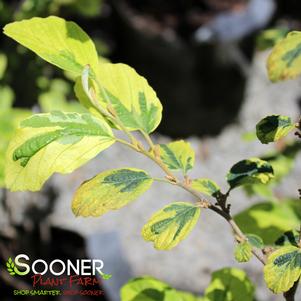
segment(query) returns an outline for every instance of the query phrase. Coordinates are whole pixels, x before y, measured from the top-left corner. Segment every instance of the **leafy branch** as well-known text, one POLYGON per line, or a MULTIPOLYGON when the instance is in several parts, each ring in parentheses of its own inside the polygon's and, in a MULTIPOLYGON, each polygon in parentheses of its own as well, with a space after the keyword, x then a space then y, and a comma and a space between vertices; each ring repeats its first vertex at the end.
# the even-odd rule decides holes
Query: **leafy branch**
MULTIPOLYGON (((133 136, 124 126, 113 109, 106 111, 99 105, 100 101, 96 98, 96 94, 93 88, 89 87, 89 78, 88 74, 89 66, 86 66, 82 76, 82 81, 84 89, 87 95, 99 112, 121 128, 123 132, 127 134, 131 141, 131 143, 122 139, 116 139, 116 141, 143 155, 147 157, 160 167, 166 175, 167 182, 183 189, 188 192, 196 198, 198 207, 211 210, 218 214, 228 222, 232 229, 236 240, 240 243, 247 241, 247 237, 243 233, 230 214, 230 204, 227 204, 227 200, 230 194, 230 188, 226 194, 219 192, 216 196, 216 203, 214 204, 207 200, 197 191, 190 186, 192 181, 186 174, 183 181, 179 180, 172 172, 162 160, 160 154, 159 145, 155 145, 150 136, 150 135, 142 131, 143 136, 150 147, 147 151, 143 146, 142 142, 133 136)), ((252 253, 265 265, 265 260, 264 256, 257 252, 256 248, 252 248, 252 253)))
MULTIPOLYGON (((141 231, 145 240, 153 242, 155 249, 166 250, 173 248, 189 234, 195 225, 200 215, 201 209, 211 210, 225 219, 232 229, 236 243, 235 248, 235 258, 240 262, 248 262, 253 254, 264 266, 264 274, 267 285, 274 293, 284 293, 285 300, 293 300, 301 272, 301 251, 300 244, 267 249, 261 238, 251 233, 244 233, 231 215, 230 194, 232 190, 244 185, 267 184, 274 176, 274 169, 268 161, 256 158, 242 160, 233 165, 226 177, 229 188, 225 194, 213 180, 204 178, 192 179, 187 174, 193 168, 195 154, 189 143, 181 140, 163 144, 155 144, 150 136, 160 123, 162 116, 162 105, 155 92, 144 78, 128 65, 99 62, 99 58, 94 44, 87 34, 76 24, 53 16, 46 18, 34 18, 8 24, 4 29, 5 34, 31 50, 48 62, 75 75, 75 93, 81 104, 87 109, 86 113, 54 111, 50 113, 34 115, 22 121, 7 150, 5 180, 7 188, 13 191, 22 190, 38 191, 53 173, 70 173, 90 160, 102 151, 117 142, 148 158, 161 168, 165 178, 152 177, 144 170, 129 168, 114 169, 101 172, 93 178, 85 182, 77 189, 72 202, 72 211, 77 216, 100 216, 112 210, 116 210, 135 200, 151 187, 155 180, 179 187, 189 193, 196 199, 195 203, 185 202, 173 202, 152 215, 141 231), (126 138, 115 137, 115 130, 119 130, 125 134, 126 138), (134 131, 140 133, 141 139, 133 135, 134 131), (182 172, 181 179, 175 172, 182 172)), ((293 33, 277 44, 268 61, 270 79, 274 81, 293 77, 301 72, 300 33, 293 33)), ((296 135, 301 138, 300 123, 294 124, 290 117, 279 115, 270 115, 261 120, 256 127, 257 138, 264 144, 277 141, 297 129, 296 135)), ((12 269, 12 262, 8 262, 7 268, 12 269)), ((110 275, 102 274, 103 279, 108 279, 110 275)))

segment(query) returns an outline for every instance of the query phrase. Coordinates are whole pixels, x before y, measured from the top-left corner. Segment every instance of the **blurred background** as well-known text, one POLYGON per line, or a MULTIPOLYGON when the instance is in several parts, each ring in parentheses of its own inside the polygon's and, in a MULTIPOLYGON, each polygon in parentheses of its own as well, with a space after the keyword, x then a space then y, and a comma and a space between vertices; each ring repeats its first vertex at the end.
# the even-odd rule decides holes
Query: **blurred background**
MULTIPOLYGON (((301 159, 298 155, 300 146, 292 136, 272 146, 263 146, 256 140, 255 125, 264 116, 272 114, 288 115, 297 120, 300 114, 301 98, 301 80, 272 84, 267 78, 265 63, 271 47, 291 30, 301 29, 301 2, 297 0, 116 0, 18 0, 0 1, 0 27, 10 22, 37 16, 56 15, 76 22, 92 37, 102 60, 127 63, 145 77, 156 91, 164 107, 163 120, 154 137, 155 143, 163 143, 172 139, 187 138, 196 151, 196 166, 191 177, 209 177, 226 190, 225 176, 232 165, 240 160, 254 156, 262 157, 270 161, 277 173, 276 179, 267 187, 257 185, 234 191, 231 200, 233 210, 244 231, 261 235, 267 244, 273 244, 283 232, 298 227, 301 219, 301 209, 297 191, 300 186, 301 159)), ((25 192, 11 193, 2 188, 0 192, 0 218, 1 300, 12 300, 11 293, 13 289, 31 288, 31 279, 11 277, 4 268, 7 258, 24 252, 32 258, 54 259, 103 258, 106 272, 114 276, 102 284, 105 294, 102 300, 119 301, 119 289, 131 276, 152 275, 179 289, 201 295, 209 282, 212 271, 228 266, 237 266, 244 269, 257 286, 257 301, 282 300, 270 295, 263 282, 261 265, 254 260, 247 264, 239 265, 233 259, 233 236, 224 221, 210 212, 203 211, 198 225, 190 236, 171 252, 157 251, 140 236, 141 229, 151 214, 169 202, 190 200, 190 196, 174 188, 157 183, 141 199, 122 209, 100 218, 74 218, 70 208, 73 193, 80 183, 102 171, 110 168, 127 167, 143 168, 155 175, 161 173, 152 163, 119 145, 115 145, 84 166, 67 176, 55 175, 49 180, 41 192, 33 193, 25 192)), ((18 123, 33 112, 48 112, 52 110, 85 111, 76 101, 73 89, 72 75, 57 69, 5 36, 0 35, 0 187, 4 186, 3 179, 6 147, 18 123)), ((76 297, 60 297, 50 299, 72 300, 76 297)))

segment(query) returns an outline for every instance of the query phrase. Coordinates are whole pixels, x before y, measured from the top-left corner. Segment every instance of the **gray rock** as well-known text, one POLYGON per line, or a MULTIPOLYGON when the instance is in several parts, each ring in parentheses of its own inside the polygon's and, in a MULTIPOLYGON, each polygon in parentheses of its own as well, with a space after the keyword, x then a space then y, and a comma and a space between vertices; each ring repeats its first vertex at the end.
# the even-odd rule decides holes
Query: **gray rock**
POLYGON ((213 41, 211 40, 227 42, 240 39, 253 32, 264 27, 269 22, 275 11, 276 7, 274 0, 250 0, 245 10, 237 11, 223 12, 218 15, 208 24, 199 28, 195 33, 194 37, 196 41, 200 42, 213 41))

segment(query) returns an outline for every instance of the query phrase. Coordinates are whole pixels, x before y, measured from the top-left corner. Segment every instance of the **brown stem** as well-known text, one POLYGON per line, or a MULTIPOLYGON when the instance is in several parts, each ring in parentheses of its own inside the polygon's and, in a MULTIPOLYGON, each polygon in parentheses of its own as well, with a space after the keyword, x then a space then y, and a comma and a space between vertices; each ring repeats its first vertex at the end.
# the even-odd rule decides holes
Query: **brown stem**
POLYGON ((301 226, 300 224, 299 232, 298 243, 298 247, 301 248, 301 226))
MULTIPOLYGON (((298 286, 300 278, 294 284, 292 288, 287 292, 286 291, 283 295, 286 301, 295 301, 295 296, 298 286)), ((300 134, 301 126, 301 121, 298 121, 300 122, 296 124, 296 128, 299 130, 294 134, 299 138, 301 138, 301 132, 300 134)), ((298 243, 299 248, 301 248, 301 226, 300 224, 300 229, 298 243)), ((301 189, 297 190, 299 191, 300 199, 301 197, 301 189)))
POLYGON ((230 188, 225 194, 221 192, 218 192, 216 196, 217 203, 215 204, 218 206, 225 212, 228 213, 230 213, 230 209, 231 205, 229 204, 227 204, 227 200, 230 194, 230 188))
POLYGON ((298 286, 299 282, 299 278, 294 284, 292 288, 288 291, 283 294, 284 297, 286 301, 295 301, 295 296, 298 286))
MULTIPOLYGON (((229 193, 224 194, 220 194, 220 199, 217 200, 217 204, 220 208, 215 206, 204 198, 195 190, 190 187, 189 182, 186 177, 184 182, 179 181, 177 178, 162 161, 160 157, 153 153, 155 147, 149 135, 142 130, 142 134, 151 148, 150 152, 145 150, 142 145, 127 129, 122 123, 119 118, 115 113, 113 107, 111 108, 108 104, 108 112, 102 108, 97 100, 93 89, 89 87, 88 77, 82 77, 83 85, 84 89, 87 95, 98 111, 119 126, 121 130, 125 132, 130 139, 131 143, 121 139, 117 139, 115 140, 129 147, 137 152, 142 153, 153 161, 164 171, 167 176, 166 177, 170 182, 170 183, 178 186, 189 192, 199 200, 199 204, 201 207, 208 208, 214 211, 226 219, 232 228, 234 233, 238 237, 240 241, 245 241, 246 239, 245 235, 242 232, 231 216, 230 213, 230 205, 226 204, 229 193)), ((106 92, 100 84, 99 87, 102 91, 109 104, 111 104, 110 100, 106 92)), ((262 262, 264 263, 264 260, 259 257, 254 250, 255 256, 262 262)), ((89 73, 89 66, 87 66, 89 73)))
MULTIPOLYGON (((238 239, 240 242, 245 241, 247 240, 246 236, 243 233, 237 224, 232 217, 229 212, 225 212, 225 211, 215 206, 211 206, 208 208, 214 211, 227 220, 227 221, 230 225, 234 233, 239 239, 238 239)), ((256 249, 253 248, 252 251, 253 255, 263 264, 265 265, 266 264, 266 260, 264 256, 262 254, 258 253, 256 249)))
MULTIPOLYGON (((224 206, 218 207, 214 205, 207 200, 195 190, 188 185, 185 181, 183 182, 179 181, 177 178, 160 159, 152 154, 152 153, 139 148, 121 139, 117 139, 115 140, 131 148, 137 152, 141 153, 149 158, 155 163, 166 173, 167 177, 171 184, 178 186, 182 188, 191 194, 199 200, 201 207, 210 209, 218 214, 224 218, 230 225, 234 233, 239 239, 241 241, 245 241, 247 238, 243 233, 230 214, 229 210, 229 206, 226 206, 226 199, 230 193, 225 194, 223 201, 224 206)), ((257 253, 257 252, 253 247, 252 252, 256 258, 264 264, 265 264, 265 259, 262 255, 257 253)))

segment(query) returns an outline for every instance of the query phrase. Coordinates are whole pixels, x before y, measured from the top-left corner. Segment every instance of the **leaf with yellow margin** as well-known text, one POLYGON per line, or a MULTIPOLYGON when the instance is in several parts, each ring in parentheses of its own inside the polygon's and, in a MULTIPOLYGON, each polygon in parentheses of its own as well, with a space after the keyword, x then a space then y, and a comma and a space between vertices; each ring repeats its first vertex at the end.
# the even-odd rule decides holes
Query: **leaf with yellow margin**
POLYGON ((39 190, 47 179, 55 172, 66 174, 71 172, 97 155, 98 153, 112 145, 115 141, 112 131, 106 123, 96 118, 89 114, 69 113, 55 111, 51 113, 33 115, 21 122, 20 127, 11 141, 9 145, 6 157, 5 177, 6 187, 13 191, 22 190, 29 190, 34 191, 39 190))
MULTIPOLYGON (((96 107, 83 91, 83 81, 85 81, 84 85, 92 87, 95 92, 95 96, 96 100, 103 110, 107 110, 108 106, 112 109, 123 125, 130 131, 139 130, 149 134, 154 131, 160 123, 162 116, 162 106, 155 92, 148 83, 146 79, 138 74, 133 68, 125 64, 100 63, 96 73, 96 77, 90 72, 89 78, 85 78, 85 73, 82 78, 77 78, 75 86, 75 92, 82 104, 90 110, 96 107)), ((85 90, 89 89, 86 86, 85 90)))
POLYGON ((235 259, 239 262, 247 262, 251 259, 252 255, 252 248, 251 244, 250 244, 246 241, 244 242, 243 242, 236 244, 234 252, 235 259))
POLYGON ((142 170, 131 168, 124 168, 122 169, 115 169, 106 171, 99 174, 93 178, 83 183, 76 191, 72 204, 73 213, 77 216, 99 216, 109 211, 118 209, 126 205, 130 202, 136 199, 146 191, 149 189, 152 184, 153 180, 147 173, 142 170))
POLYGON ((301 72, 301 31, 294 31, 289 33, 286 37, 278 43, 276 45, 273 49, 268 59, 267 66, 268 70, 268 74, 271 81, 275 82, 283 80, 292 79, 298 76, 301 72))
POLYGON ((223 269, 213 272, 211 281, 209 285, 205 291, 205 296, 204 301, 254 301, 254 286, 244 271, 236 268, 223 268, 223 269))
POLYGON ((72 72, 80 76, 85 65, 89 64, 94 72, 98 65, 98 55, 94 44, 89 37, 76 23, 54 16, 50 16, 46 18, 35 17, 31 19, 19 21, 7 24, 4 28, 4 33, 22 45, 36 53, 39 56, 48 62, 66 71, 72 72))
POLYGON ((301 252, 300 248, 293 246, 285 246, 273 252, 268 258, 267 263, 264 268, 264 278, 267 285, 274 293, 280 293, 287 292, 294 284, 300 277, 301 273, 301 252))
POLYGON ((237 163, 232 167, 227 175, 227 179, 228 183, 232 189, 239 186, 260 183, 265 184, 269 182, 274 176, 274 172, 271 164, 266 161, 262 160, 258 158, 248 158, 250 159, 243 160, 237 163))
POLYGON ((160 156, 162 160, 165 164, 171 170, 181 170, 185 175, 193 167, 195 159, 195 154, 189 143, 182 140, 177 141, 166 144, 160 144, 160 156))
POLYGON ((200 192, 210 196, 216 197, 220 192, 220 187, 213 181, 209 179, 205 178, 199 178, 201 179, 196 179, 192 181, 191 186, 194 189, 200 192))
POLYGON ((185 202, 176 202, 168 205, 153 215, 148 222, 142 229, 142 235, 145 240, 154 242, 154 248, 161 250, 167 250, 171 249, 177 245, 181 240, 185 239, 194 227, 199 217, 200 213, 200 208, 195 205, 185 202))
POLYGON ((282 138, 289 134, 295 127, 290 117, 278 115, 271 115, 262 119, 256 126, 256 134, 259 140, 264 144, 268 144, 268 143, 277 141, 282 138))

